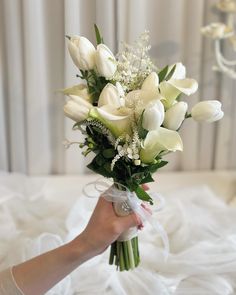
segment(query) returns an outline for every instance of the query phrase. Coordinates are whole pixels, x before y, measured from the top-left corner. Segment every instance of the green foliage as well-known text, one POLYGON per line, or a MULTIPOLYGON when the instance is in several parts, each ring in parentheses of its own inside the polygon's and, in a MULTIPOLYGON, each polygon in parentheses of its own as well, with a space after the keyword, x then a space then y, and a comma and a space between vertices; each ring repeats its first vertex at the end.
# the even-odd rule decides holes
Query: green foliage
POLYGON ((142 127, 144 126, 142 126, 144 111, 145 111, 144 109, 140 117, 139 118, 137 125, 138 130, 138 134, 141 139, 144 139, 146 136, 148 132, 149 131, 142 127))
POLYGON ((153 164, 142 166, 137 166, 129 159, 123 157, 117 160, 117 161, 112 171, 111 166, 112 161, 117 154, 117 152, 107 138, 98 127, 90 126, 86 127, 87 136, 83 145, 88 147, 86 153, 92 151, 96 154, 91 162, 87 167, 91 170, 107 178, 113 178, 114 182, 119 183, 127 187, 130 191, 134 191, 140 199, 152 203, 151 197, 142 189, 141 185, 149 182, 153 182, 152 174, 162 167, 168 163, 160 158, 157 158, 153 164))
POLYGON ((78 76, 82 79, 86 80, 88 88, 89 93, 91 96, 93 105, 96 106, 97 106, 98 100, 101 92, 106 85, 109 81, 104 78, 105 77, 98 76, 96 72, 94 70, 86 71, 82 71, 81 69, 81 76, 78 76))
POLYGON ((166 81, 170 80, 173 75, 176 68, 176 63, 172 68, 171 70, 165 79, 166 81))
POLYGON ((104 43, 103 38, 97 25, 95 24, 94 23, 94 28, 96 37, 97 45, 102 44, 100 43, 104 43))
POLYGON ((168 65, 163 68, 158 74, 159 80, 159 82, 161 82, 165 80, 166 81, 170 80, 173 75, 176 68, 176 63, 171 69, 169 73, 168 74, 169 68, 169 66, 168 65))
POLYGON ((165 66, 158 74, 159 80, 159 82, 162 82, 165 78, 168 72, 169 67, 167 66, 169 65, 165 66))

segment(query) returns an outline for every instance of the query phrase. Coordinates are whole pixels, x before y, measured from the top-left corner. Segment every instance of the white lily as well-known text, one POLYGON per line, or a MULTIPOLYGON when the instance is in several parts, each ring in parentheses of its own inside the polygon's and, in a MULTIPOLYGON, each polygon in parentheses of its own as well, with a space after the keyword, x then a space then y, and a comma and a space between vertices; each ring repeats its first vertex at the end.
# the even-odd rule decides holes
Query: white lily
POLYGON ((127 109, 123 111, 123 115, 121 110, 118 110, 109 105, 106 105, 99 108, 97 107, 92 108, 89 113, 89 116, 93 118, 97 119, 112 132, 115 137, 118 137, 124 134, 129 134, 131 130, 131 124, 130 115, 131 115, 127 109))
POLYGON ((75 64, 79 69, 84 70, 90 70, 94 68, 95 64, 95 56, 96 50, 92 43, 86 38, 85 37, 77 36, 76 35, 71 37, 68 43, 68 49, 72 59, 75 64))
POLYGON ((104 77, 108 79, 112 77, 116 71, 117 67, 116 61, 114 56, 110 49, 104 44, 100 44, 97 46, 97 50, 95 56, 96 67, 99 74, 104 77))
POLYGON ((162 103, 160 100, 152 100, 147 106, 144 111, 143 116, 142 126, 147 130, 149 130, 149 131, 158 129, 162 124, 163 122, 165 113, 163 104, 162 103))
POLYGON ((187 111, 188 107, 187 103, 182 101, 175 104, 165 112, 165 118, 163 124, 164 127, 171 130, 178 130, 185 118, 185 115, 187 111))
POLYGON ((221 109, 222 103, 216 100, 209 100, 207 101, 202 101, 198 103, 192 108, 191 113, 192 117, 195 121, 199 121, 199 122, 203 121, 211 123, 212 122, 219 120, 224 116, 224 112, 221 109))
POLYGON ((175 102, 179 94, 183 93, 188 96, 196 92, 198 88, 198 84, 196 80, 192 79, 179 79, 181 80, 173 79, 169 79, 171 80, 161 82, 159 86, 161 95, 165 98, 163 101, 163 103, 167 109, 171 107, 175 102))
POLYGON ((143 148, 141 149, 140 156, 141 161, 146 164, 154 162, 155 158, 159 155, 160 152, 165 151, 171 151, 173 152, 178 151, 182 151, 183 149, 183 144, 178 132, 170 130, 161 127, 156 130, 150 131, 149 131, 143 143, 143 148))
MULTIPOLYGON (((124 107, 123 98, 120 96, 122 92, 120 88, 118 88, 110 83, 108 83, 104 88, 101 93, 98 102, 98 107, 93 107, 90 112, 88 116, 98 119, 102 123, 117 137, 118 137, 124 133, 129 133, 131 124, 130 116, 133 114, 132 110, 126 107, 124 107)), ((121 85, 118 86, 121 87, 121 85)))

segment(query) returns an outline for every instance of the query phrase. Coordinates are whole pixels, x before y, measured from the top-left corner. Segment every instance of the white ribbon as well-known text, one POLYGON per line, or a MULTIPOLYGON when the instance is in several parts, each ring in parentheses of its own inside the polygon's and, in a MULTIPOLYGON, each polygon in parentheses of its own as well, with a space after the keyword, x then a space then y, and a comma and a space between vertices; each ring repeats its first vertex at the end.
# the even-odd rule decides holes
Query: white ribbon
MULTIPOLYGON (((83 189, 83 193, 88 197, 92 198, 96 198, 100 196, 104 197, 108 201, 113 202, 114 210, 118 216, 122 216, 129 215, 131 211, 139 216, 143 224, 146 221, 152 225, 152 226, 160 236, 162 240, 164 247, 164 254, 167 259, 169 252, 169 242, 168 237, 162 225, 156 220, 152 217, 152 213, 150 209, 147 209, 143 201, 138 198, 135 192, 131 192, 125 186, 118 183, 110 182, 110 184, 102 180, 98 180, 93 182, 88 183, 83 189), (119 189, 114 185, 117 184, 122 189, 119 189), (93 191, 87 192, 90 187, 93 191)), ((120 241, 126 241, 131 239, 136 236, 138 231, 136 226, 124 232, 118 239, 120 241)), ((162 196, 155 193, 151 193, 151 196, 160 202, 159 207, 154 211, 161 211, 165 204, 164 198, 162 196)))

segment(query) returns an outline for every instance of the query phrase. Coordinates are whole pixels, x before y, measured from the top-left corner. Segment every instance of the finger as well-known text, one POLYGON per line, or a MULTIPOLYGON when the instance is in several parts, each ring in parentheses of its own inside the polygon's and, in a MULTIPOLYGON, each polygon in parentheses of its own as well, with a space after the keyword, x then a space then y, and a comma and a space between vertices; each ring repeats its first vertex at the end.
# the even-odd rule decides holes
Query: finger
POLYGON ((146 191, 149 190, 149 186, 145 184, 142 184, 142 188, 146 191))
POLYGON ((135 213, 131 213, 130 215, 122 217, 120 217, 120 221, 121 225, 125 228, 123 229, 127 229, 131 227, 138 226, 141 224, 142 224, 140 217, 136 214, 135 213))

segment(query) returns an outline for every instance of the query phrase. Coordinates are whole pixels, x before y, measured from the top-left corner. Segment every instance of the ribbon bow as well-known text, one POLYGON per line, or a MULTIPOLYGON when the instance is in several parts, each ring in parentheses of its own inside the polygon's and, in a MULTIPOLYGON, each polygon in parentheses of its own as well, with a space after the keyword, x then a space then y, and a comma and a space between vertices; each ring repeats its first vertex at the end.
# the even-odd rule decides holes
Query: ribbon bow
MULTIPOLYGON (((154 219, 152 215, 152 211, 138 198, 135 192, 131 192, 127 187, 118 183, 113 182, 109 184, 102 180, 97 180, 87 184, 83 189, 84 195, 90 198, 95 198, 100 196, 100 195, 108 201, 114 203, 114 208, 118 216, 122 216, 130 214, 130 212, 133 212, 139 216, 142 222, 142 223, 147 222, 153 227, 160 236, 164 246, 164 255, 167 259, 169 252, 169 240, 167 235, 162 225, 158 221, 154 219), (88 188, 93 188, 93 192, 88 193, 88 188), (115 185, 119 186, 122 189, 118 189, 115 185)), ((137 235, 137 228, 133 228, 125 232, 121 235, 118 240, 123 241, 131 239, 137 235)), ((164 198, 160 195, 152 192, 151 194, 154 198, 160 202, 159 207, 154 211, 159 211, 163 209, 165 202, 164 198)))

